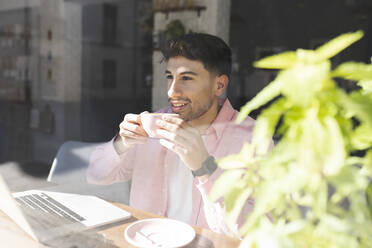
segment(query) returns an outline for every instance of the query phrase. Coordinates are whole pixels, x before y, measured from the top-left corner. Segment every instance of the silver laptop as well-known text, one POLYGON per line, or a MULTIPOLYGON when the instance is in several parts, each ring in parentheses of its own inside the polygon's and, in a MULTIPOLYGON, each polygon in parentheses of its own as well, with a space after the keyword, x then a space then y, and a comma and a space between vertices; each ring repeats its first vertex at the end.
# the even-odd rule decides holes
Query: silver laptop
POLYGON ((47 240, 52 240, 70 233, 77 233, 92 228, 122 220, 127 219, 131 216, 128 212, 113 205, 97 197, 84 195, 37 190, 30 190, 11 194, 5 181, 0 174, 0 209, 6 214, 28 234, 34 239, 42 243, 48 243, 47 240))

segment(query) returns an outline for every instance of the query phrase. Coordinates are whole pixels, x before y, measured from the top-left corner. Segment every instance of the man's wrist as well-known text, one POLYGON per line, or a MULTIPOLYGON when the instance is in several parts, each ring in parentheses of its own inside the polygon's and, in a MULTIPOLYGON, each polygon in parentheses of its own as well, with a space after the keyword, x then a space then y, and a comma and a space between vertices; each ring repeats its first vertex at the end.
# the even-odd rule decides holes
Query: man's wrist
POLYGON ((203 184, 208 181, 208 180, 210 176, 211 175, 208 174, 198 177, 197 178, 201 184, 203 184))
POLYGON ((217 165, 213 156, 209 156, 202 164, 202 165, 199 169, 193 170, 192 171, 193 176, 199 178, 205 176, 210 175, 217 169, 217 165))

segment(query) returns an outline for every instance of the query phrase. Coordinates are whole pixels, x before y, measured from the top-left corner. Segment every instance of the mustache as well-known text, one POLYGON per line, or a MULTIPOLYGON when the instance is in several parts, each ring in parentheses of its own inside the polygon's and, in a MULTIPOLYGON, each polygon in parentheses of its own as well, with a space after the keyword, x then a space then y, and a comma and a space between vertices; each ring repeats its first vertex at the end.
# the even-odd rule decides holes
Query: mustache
POLYGON ((182 101, 190 103, 192 101, 190 99, 186 98, 168 98, 168 102, 175 101, 182 101))

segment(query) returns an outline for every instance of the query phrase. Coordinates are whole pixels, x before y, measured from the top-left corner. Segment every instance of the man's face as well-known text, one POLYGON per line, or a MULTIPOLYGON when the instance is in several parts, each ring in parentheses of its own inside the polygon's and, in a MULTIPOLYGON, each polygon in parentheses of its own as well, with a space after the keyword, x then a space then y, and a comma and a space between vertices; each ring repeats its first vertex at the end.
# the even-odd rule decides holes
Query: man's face
POLYGON ((198 61, 188 59, 184 57, 179 56, 177 57, 173 57, 168 60, 166 75, 168 83, 168 100, 173 112, 179 114, 181 118, 187 121, 197 120, 205 115, 208 115, 208 111, 211 109, 212 105, 217 104, 218 98, 214 89, 216 86, 217 80, 217 76, 205 69, 202 63, 198 61))

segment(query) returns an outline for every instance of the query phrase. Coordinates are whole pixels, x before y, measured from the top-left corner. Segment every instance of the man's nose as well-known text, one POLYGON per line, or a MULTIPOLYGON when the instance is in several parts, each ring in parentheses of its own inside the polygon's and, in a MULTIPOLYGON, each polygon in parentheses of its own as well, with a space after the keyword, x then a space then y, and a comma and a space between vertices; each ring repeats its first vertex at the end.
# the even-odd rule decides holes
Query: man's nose
POLYGON ((181 91, 180 86, 177 80, 175 78, 171 83, 168 89, 168 97, 172 97, 179 96, 181 95, 181 91))

